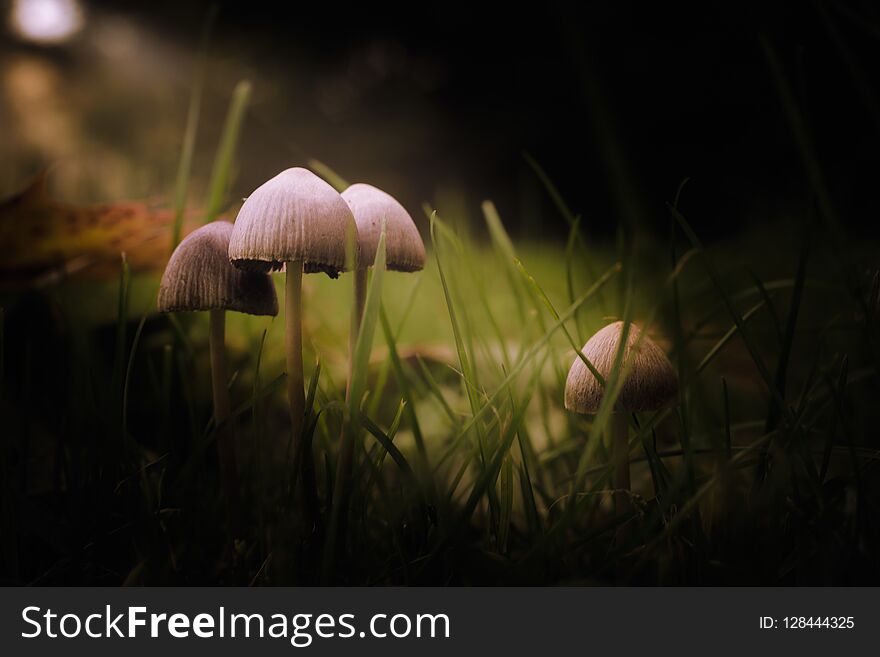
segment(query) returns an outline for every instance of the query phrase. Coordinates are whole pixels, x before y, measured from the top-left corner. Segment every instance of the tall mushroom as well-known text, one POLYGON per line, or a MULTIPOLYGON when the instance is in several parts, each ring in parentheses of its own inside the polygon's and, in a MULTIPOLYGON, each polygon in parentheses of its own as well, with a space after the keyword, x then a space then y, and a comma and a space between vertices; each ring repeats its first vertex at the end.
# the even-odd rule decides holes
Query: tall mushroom
POLYGON ((288 393, 293 448, 300 453, 305 405, 302 351, 301 290, 303 273, 323 272, 334 278, 346 267, 347 243, 356 239, 356 226, 349 206, 331 186, 307 169, 297 167, 285 170, 260 186, 247 198, 238 213, 229 245, 228 257, 236 267, 264 272, 284 269, 286 273, 285 304, 285 341, 288 393))
MULTIPOLYGON (((630 489, 630 477, 628 453, 628 413, 660 409, 676 398, 678 390, 677 376, 666 355, 655 342, 630 323, 624 355, 620 367, 626 375, 615 403, 612 421, 613 460, 615 465, 614 486, 620 493, 618 499, 624 500, 630 489)), ((597 414, 605 391, 604 387, 590 371, 582 359, 576 358, 567 376, 564 401, 566 409, 583 414, 597 414)), ((612 372, 614 361, 620 345, 624 322, 618 321, 604 327, 591 337, 581 351, 606 381, 612 372)))
POLYGON ((223 483, 228 503, 233 505, 238 493, 235 447, 231 433, 225 425, 230 413, 225 345, 225 312, 229 310, 255 315, 277 315, 278 307, 275 289, 269 276, 264 273, 238 270, 230 265, 228 258, 228 247, 233 228, 231 222, 217 221, 203 226, 189 234, 177 247, 171 256, 162 277, 158 297, 158 310, 162 312, 193 311, 210 311, 209 342, 215 427, 219 428, 218 445, 223 483))
MULTIPOLYGON (((384 221, 386 234, 386 270, 412 272, 423 269, 425 261, 425 247, 415 223, 404 207, 391 195, 369 184, 355 183, 340 194, 350 207, 357 225, 358 245, 358 257, 354 274, 354 302, 350 332, 349 381, 350 386, 355 346, 363 315, 366 297, 367 269, 374 263, 384 221)), ((350 470, 353 447, 352 436, 343 433, 338 469, 339 474, 334 489, 334 500, 342 500, 343 486, 350 470)))

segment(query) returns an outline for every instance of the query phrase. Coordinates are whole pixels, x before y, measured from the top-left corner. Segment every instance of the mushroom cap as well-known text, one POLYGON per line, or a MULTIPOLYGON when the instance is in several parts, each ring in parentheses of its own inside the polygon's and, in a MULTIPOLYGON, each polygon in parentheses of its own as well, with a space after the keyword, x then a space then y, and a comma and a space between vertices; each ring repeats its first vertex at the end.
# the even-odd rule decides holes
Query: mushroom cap
MULTIPOLYGON (((623 365, 629 368, 628 372, 615 404, 615 410, 633 412, 659 409, 670 403, 678 392, 677 376, 667 356, 657 344, 646 335, 641 340, 636 353, 632 353, 642 331, 631 322, 627 338, 627 344, 623 365)), ((580 358, 576 357, 567 377, 564 402, 566 409, 585 414, 596 413, 602 400, 604 388, 580 358)), ((614 360, 619 346, 624 323, 617 321, 602 328, 588 340, 582 351, 606 381, 612 372, 614 360)))
POLYGON ((350 207, 357 224, 360 256, 369 266, 374 262, 382 227, 382 220, 386 220, 386 269, 408 272, 422 270, 425 263, 425 248, 421 237, 409 213, 396 199, 387 193, 369 184, 358 183, 350 186, 341 194, 350 207))
POLYGON ((347 232, 355 229, 354 217, 348 205, 334 188, 306 168, 288 168, 261 185, 246 199, 237 216, 229 246, 228 257, 236 267, 261 271, 281 270, 287 261, 302 261, 306 273, 324 272, 334 278, 345 269, 347 232))
POLYGON ((274 284, 266 273, 241 270, 232 266, 228 258, 228 246, 234 225, 225 221, 216 221, 205 225, 189 234, 177 247, 171 256, 163 274, 158 295, 158 308, 160 312, 185 311, 200 311, 216 309, 230 310, 255 315, 277 315, 278 305, 274 284))

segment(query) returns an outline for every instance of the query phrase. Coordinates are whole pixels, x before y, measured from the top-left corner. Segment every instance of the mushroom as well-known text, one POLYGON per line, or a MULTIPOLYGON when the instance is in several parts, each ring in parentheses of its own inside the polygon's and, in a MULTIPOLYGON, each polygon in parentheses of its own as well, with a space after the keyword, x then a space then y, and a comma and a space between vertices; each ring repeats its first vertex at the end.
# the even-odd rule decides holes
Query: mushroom
MULTIPOLYGON (((620 367, 621 373, 626 375, 615 403, 612 420, 613 459, 615 466, 614 487, 623 494, 617 497, 623 501, 630 488, 630 478, 628 454, 628 413, 660 409, 669 404, 678 394, 678 380, 670 361, 658 345, 631 322, 628 333, 626 347, 620 367)), ((594 414, 598 412, 604 393, 604 386, 590 371, 582 359, 576 358, 567 376, 564 401, 566 409, 583 414, 594 414)), ((624 322, 618 321, 604 327, 591 337, 582 349, 583 354, 606 380, 611 375, 623 332, 624 322)))
POLYGON ((302 273, 324 272, 334 279, 346 266, 347 244, 356 237, 356 226, 349 206, 332 187, 309 170, 297 167, 287 169, 261 185, 246 199, 237 216, 229 245, 228 257, 235 266, 264 272, 284 269, 286 273, 285 306, 285 344, 289 406, 292 429, 292 442, 296 454, 300 450, 305 407, 302 349, 301 297, 302 273))
MULTIPOLYGON (((363 315, 367 289, 367 270, 374 262, 384 222, 386 238, 386 270, 412 272, 423 269, 425 261, 425 247, 415 223, 405 208, 391 195, 369 184, 356 183, 344 190, 341 195, 350 207, 357 225, 358 245, 358 255, 354 275, 354 302, 350 332, 349 385, 351 380, 355 346, 363 315)), ((344 433, 339 460, 338 472, 343 476, 338 476, 333 499, 342 499, 342 487, 350 468, 353 446, 352 438, 344 433)))
POLYGON ((255 315, 277 315, 278 305, 275 290, 270 277, 263 273, 244 271, 234 268, 229 262, 227 252, 233 225, 225 221, 217 221, 205 225, 189 234, 172 253, 163 274, 158 295, 158 310, 163 313, 181 311, 210 311, 209 342, 215 427, 222 428, 218 436, 221 471, 228 502, 232 504, 238 492, 235 450, 231 434, 224 426, 230 415, 230 403, 227 385, 228 378, 225 348, 225 311, 229 310, 255 315))
POLYGON ((357 224, 359 249, 359 257, 355 271, 355 304, 351 340, 355 340, 363 312, 366 294, 366 270, 374 262, 383 222, 386 221, 386 269, 395 271, 412 272, 423 269, 425 261, 425 247, 417 228, 408 212, 394 197, 369 184, 359 183, 350 186, 341 194, 350 207, 357 224))

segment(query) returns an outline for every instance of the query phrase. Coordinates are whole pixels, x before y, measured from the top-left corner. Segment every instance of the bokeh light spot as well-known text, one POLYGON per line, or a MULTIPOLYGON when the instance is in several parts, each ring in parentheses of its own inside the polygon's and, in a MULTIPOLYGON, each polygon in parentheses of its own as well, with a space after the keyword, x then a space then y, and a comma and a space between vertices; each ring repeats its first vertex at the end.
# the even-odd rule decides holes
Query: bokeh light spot
POLYGON ((56 44, 66 41, 78 32, 83 27, 83 12, 77 0, 14 0, 11 11, 11 24, 15 32, 25 39, 39 43, 50 44, 56 44))

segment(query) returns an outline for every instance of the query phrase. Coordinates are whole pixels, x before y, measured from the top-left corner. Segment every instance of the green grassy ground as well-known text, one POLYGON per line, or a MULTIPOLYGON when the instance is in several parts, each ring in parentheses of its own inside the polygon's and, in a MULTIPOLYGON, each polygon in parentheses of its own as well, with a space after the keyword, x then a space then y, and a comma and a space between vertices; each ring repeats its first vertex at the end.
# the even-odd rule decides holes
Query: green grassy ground
MULTIPOLYGON (((303 319, 313 427, 311 450, 303 459, 317 484, 317 522, 307 522, 304 497, 294 486, 297 455, 290 453, 283 370, 283 316, 273 320, 229 314, 227 334, 242 488, 231 508, 225 506, 218 479, 211 418, 206 315, 159 316, 152 312, 158 279, 141 277, 102 284, 69 282, 40 294, 6 300, 2 400, 5 447, 3 558, 5 581, 33 583, 236 584, 346 583, 365 584, 709 583, 822 584, 878 581, 877 290, 858 250, 842 260, 817 226, 773 245, 755 236, 702 249, 687 220, 673 211, 676 248, 636 232, 626 248, 589 244, 576 229, 565 244, 510 241, 491 205, 483 207, 487 222, 466 237, 434 218, 427 268, 416 275, 385 273, 368 304, 365 330, 375 332, 369 359, 357 367, 364 393, 360 407, 344 403, 352 277, 306 276, 303 319), (606 430, 614 393, 596 416, 578 416, 562 408, 564 380, 578 346, 613 318, 627 318, 645 329, 669 353, 681 380, 681 398, 669 409, 630 418, 633 506, 625 514, 613 504, 606 430), (327 537, 337 449, 344 425, 358 436, 351 500, 335 541, 327 537)), ((791 237, 794 220, 766 231, 791 237)))

